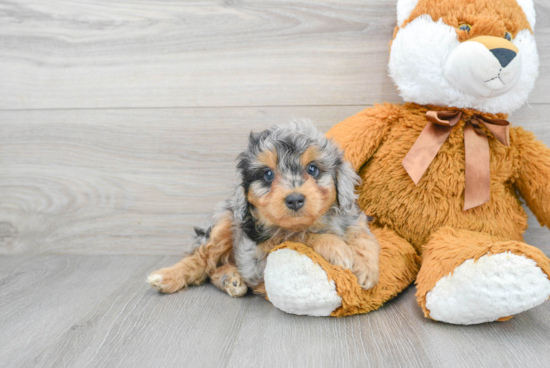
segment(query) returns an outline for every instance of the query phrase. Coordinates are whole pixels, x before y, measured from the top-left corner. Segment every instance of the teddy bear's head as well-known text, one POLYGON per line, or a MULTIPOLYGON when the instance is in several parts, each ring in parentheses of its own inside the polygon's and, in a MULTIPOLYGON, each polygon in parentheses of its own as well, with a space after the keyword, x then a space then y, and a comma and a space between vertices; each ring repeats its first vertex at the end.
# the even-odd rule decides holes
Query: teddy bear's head
POLYGON ((538 57, 533 31, 535 24, 535 12, 532 0, 397 0, 397 24, 391 46, 389 72, 405 101, 426 104, 471 108, 490 113, 509 113, 521 107, 526 101, 538 74, 538 57))

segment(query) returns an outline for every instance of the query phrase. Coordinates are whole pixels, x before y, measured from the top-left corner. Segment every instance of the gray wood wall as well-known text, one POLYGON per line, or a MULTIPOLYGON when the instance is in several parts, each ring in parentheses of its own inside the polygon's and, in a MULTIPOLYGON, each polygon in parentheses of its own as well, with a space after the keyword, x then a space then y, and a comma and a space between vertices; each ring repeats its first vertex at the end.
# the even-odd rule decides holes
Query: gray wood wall
MULTIPOLYGON (((0 1, 0 254, 33 253, 114 254, 179 254, 187 243, 192 225, 202 223, 216 202, 228 196, 234 177, 234 157, 244 147, 249 130, 259 130, 294 117, 311 119, 323 130, 373 103, 402 101, 387 74, 388 46, 395 23, 395 0, 235 1, 127 0, 114 2, 107 0, 69 2, 56 0, 42 1, 0 1)), ((538 13, 536 33, 541 63, 540 75, 528 105, 510 117, 512 121, 534 131, 550 146, 550 2, 536 0, 538 13)), ((540 228, 531 215, 527 241, 550 251, 548 230, 540 228)))

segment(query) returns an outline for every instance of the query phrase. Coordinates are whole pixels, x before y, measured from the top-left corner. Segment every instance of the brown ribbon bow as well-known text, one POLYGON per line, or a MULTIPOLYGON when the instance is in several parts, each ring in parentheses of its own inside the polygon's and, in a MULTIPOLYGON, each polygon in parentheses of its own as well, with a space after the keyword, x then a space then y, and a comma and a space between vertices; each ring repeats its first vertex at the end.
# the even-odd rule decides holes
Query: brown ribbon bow
MULTIPOLYGON (((465 194, 464 211, 468 210, 488 202, 490 198, 490 153, 487 135, 482 128, 483 125, 493 134, 495 138, 503 144, 509 147, 509 122, 501 119, 488 119, 478 115, 473 115, 466 123, 464 130, 465 162, 465 194)), ((453 128, 460 120, 462 116, 462 111, 428 111, 426 115, 428 123, 402 162, 403 166, 416 185, 417 184, 450 134, 453 128)))

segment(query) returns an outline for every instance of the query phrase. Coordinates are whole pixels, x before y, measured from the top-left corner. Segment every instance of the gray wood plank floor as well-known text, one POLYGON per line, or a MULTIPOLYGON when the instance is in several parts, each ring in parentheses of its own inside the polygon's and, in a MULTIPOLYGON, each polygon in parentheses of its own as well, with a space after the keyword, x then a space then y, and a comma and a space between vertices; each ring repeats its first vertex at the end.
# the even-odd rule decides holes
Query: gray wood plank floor
POLYGON ((7 367, 377 367, 545 367, 550 359, 550 302, 519 315, 507 323, 495 323, 473 326, 455 326, 425 320, 414 298, 415 288, 411 287, 380 310, 369 314, 338 319, 306 317, 284 314, 261 297, 248 295, 240 299, 233 299, 209 284, 172 295, 161 295, 144 284, 144 275, 151 270, 177 260, 175 256, 123 256, 22 255, 0 257, 0 366, 7 367))
MULTIPOLYGON (((303 1, 281 0, 180 1, 176 0, 84 0, 78 1, 48 0, 47 4, 37 0, 0 1, 0 109, 65 108, 238 106, 357 105, 399 100, 396 89, 387 74, 389 44, 396 21, 395 0, 329 0, 303 1)), ((547 103, 550 90, 550 7, 547 0, 536 0, 538 17, 536 27, 538 48, 541 58, 541 73, 530 99, 530 103, 547 103)))

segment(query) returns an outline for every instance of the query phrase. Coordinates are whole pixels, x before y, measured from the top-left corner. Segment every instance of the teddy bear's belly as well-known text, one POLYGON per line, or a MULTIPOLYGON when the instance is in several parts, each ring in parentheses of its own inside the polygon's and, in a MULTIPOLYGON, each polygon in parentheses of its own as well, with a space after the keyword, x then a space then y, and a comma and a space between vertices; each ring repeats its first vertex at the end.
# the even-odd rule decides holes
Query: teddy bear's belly
MULTIPOLYGON (((380 151, 359 171, 363 182, 359 189, 359 203, 366 213, 374 217, 377 225, 390 227, 420 250, 430 234, 444 226, 482 232, 512 240, 522 240, 522 235, 527 227, 527 217, 518 199, 512 186, 504 174, 497 171, 491 180, 491 201, 468 211, 463 211, 464 199, 464 160, 459 158, 459 153, 454 155, 444 151, 439 153, 416 187, 400 163, 408 150, 386 152, 380 151)), ((499 167, 508 167, 505 165, 495 165, 499 167)))

